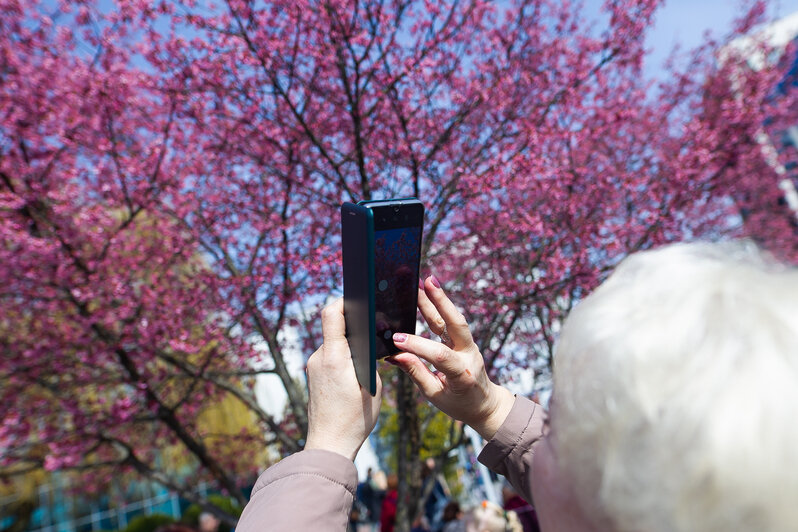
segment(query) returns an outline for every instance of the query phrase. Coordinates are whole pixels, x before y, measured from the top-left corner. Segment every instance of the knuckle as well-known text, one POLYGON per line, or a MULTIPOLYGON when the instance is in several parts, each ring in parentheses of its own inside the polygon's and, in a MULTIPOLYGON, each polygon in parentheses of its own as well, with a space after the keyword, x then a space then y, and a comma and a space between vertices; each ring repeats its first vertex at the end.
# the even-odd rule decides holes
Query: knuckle
POLYGON ((437 348, 434 354, 433 358, 436 364, 436 365, 445 364, 449 360, 451 353, 451 349, 444 345, 440 343, 440 347, 437 348))
POLYGON ((438 318, 433 319, 431 324, 434 328, 436 333, 439 331, 443 331, 446 327, 446 323, 444 319, 440 317, 436 317, 438 318))
POLYGON ((468 323, 466 319, 463 314, 458 312, 455 316, 454 316, 452 325, 455 326, 459 328, 468 328, 468 323))

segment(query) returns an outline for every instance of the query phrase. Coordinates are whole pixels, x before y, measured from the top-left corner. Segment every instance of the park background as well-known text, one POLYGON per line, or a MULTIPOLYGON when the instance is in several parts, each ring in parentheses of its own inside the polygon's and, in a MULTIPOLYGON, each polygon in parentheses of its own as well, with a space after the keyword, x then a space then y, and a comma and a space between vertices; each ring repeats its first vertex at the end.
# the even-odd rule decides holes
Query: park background
MULTIPOLYGON (((258 473, 282 456, 302 448, 307 427, 303 362, 321 341, 317 310, 341 292, 338 208, 341 202, 415 195, 427 205, 421 274, 435 273, 467 316, 493 379, 546 401, 556 334, 567 312, 628 254, 673 241, 748 237, 790 263, 798 259, 795 183, 796 106, 792 98, 795 29, 791 3, 614 1, 598 2, 368 1, 2 1, 0 5, 0 484, 0 527, 10 530, 125 529, 129 518, 153 509, 130 505, 146 495, 170 501, 160 512, 195 515, 200 507, 216 513, 231 527, 258 473)), ((384 367, 385 404, 367 465, 396 470, 401 478, 399 529, 405 531, 422 503, 421 459, 431 456, 459 489, 481 491, 464 477, 478 444, 465 429, 424 405, 402 374, 384 367)))

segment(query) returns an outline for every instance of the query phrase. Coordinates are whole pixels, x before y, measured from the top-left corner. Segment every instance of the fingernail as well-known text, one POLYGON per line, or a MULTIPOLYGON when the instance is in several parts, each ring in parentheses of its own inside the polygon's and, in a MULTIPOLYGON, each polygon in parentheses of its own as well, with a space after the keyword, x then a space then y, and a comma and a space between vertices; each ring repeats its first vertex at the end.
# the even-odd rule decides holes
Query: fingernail
POLYGON ((389 363, 395 366, 399 366, 399 363, 392 357, 386 357, 384 360, 389 363))
POLYGON ((437 288, 441 288, 440 282, 439 282, 435 276, 436 275, 432 275, 431 274, 430 279, 433 285, 437 288))
POLYGON ((393 335, 393 339, 395 343, 401 343, 407 340, 407 334, 403 333, 394 333, 393 335))
POLYGON ((424 284, 422 279, 419 279, 418 285, 420 290, 424 291, 425 289, 424 284))

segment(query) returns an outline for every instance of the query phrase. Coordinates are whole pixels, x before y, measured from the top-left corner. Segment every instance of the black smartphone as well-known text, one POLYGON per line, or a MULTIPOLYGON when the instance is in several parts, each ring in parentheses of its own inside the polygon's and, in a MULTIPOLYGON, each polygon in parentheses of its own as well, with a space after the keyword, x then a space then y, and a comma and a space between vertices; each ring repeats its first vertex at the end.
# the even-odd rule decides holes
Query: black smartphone
POLYGON ((344 203, 341 208, 344 285, 344 307, 347 335, 359 381, 372 395, 376 393, 376 360, 399 352, 391 339, 395 332, 415 333, 419 274, 424 212, 423 204, 415 198, 395 199, 344 203))

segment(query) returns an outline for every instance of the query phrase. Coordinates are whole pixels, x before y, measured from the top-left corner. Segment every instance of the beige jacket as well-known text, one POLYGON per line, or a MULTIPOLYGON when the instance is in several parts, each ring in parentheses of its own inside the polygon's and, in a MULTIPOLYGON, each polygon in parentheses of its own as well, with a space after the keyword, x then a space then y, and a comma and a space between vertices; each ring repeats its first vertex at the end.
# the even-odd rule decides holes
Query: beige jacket
MULTIPOLYGON (((357 472, 352 461, 336 453, 319 450, 306 450, 287 457, 264 472, 254 486, 251 498, 240 519, 236 531, 241 532, 270 531, 282 532, 307 531, 345 531, 357 484, 357 472)), ((492 470, 505 476, 524 499, 531 502, 531 481, 532 445, 540 438, 543 424, 543 408, 524 397, 518 397, 504 423, 477 458, 492 470)))

